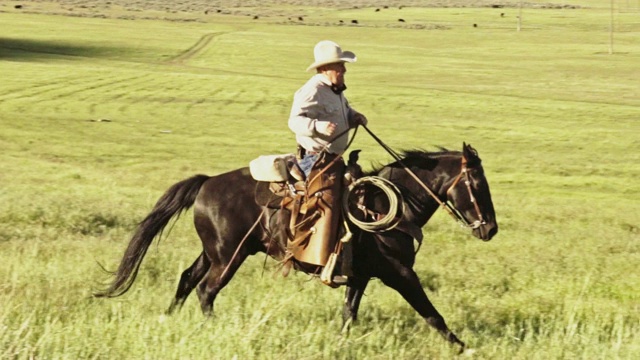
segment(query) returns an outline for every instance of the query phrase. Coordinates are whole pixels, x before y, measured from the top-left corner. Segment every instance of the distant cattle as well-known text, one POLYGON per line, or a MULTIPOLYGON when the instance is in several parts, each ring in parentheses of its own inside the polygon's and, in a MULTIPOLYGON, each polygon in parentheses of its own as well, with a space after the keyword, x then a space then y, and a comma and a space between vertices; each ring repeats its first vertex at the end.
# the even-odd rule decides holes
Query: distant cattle
POLYGON ((356 19, 350 21, 352 22, 350 23, 354 24, 358 24, 359 23, 358 20, 354 20, 356 19))
POLYGON ((397 20, 400 22, 405 22, 405 20, 401 18, 397 20))
POLYGON ((300 21, 304 21, 304 19, 301 15, 300 17, 298 17, 299 22, 300 21))
POLYGON ((377 8, 376 7, 375 12, 379 12, 380 10, 381 9, 377 8))
POLYGON ((23 6, 21 5, 15 5, 14 8, 17 9, 22 9, 23 6))

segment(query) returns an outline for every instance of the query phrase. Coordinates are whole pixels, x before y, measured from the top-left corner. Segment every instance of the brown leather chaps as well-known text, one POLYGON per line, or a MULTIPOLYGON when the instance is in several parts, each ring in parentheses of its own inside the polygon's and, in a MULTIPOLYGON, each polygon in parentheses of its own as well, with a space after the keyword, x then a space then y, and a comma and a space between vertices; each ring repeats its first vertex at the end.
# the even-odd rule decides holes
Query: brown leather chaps
POLYGON ((306 184, 307 191, 300 207, 298 215, 292 214, 295 218, 294 223, 293 239, 288 247, 294 258, 298 261, 314 265, 325 266, 331 253, 335 251, 338 239, 338 234, 341 217, 341 199, 345 164, 342 158, 334 154, 322 152, 314 165, 307 179, 306 184))

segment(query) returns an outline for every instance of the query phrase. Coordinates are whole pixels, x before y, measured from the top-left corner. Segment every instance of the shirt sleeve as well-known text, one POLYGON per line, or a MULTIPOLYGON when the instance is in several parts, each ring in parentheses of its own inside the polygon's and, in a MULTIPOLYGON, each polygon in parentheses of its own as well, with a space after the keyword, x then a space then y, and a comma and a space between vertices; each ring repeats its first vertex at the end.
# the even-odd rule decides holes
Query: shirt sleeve
POLYGON ((317 119, 311 117, 314 112, 315 114, 314 108, 318 106, 317 92, 309 89, 302 88, 294 95, 294 99, 289 118, 288 123, 289 128, 297 135, 310 137, 316 135, 315 124, 317 119))

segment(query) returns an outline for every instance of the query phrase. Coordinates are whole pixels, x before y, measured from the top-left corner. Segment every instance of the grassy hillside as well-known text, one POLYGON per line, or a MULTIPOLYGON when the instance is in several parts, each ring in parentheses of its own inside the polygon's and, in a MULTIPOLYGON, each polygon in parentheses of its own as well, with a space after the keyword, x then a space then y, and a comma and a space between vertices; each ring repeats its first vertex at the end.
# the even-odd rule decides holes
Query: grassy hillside
MULTIPOLYGON (((149 253, 132 291, 115 300, 94 299, 89 295, 106 279, 96 262, 115 268, 135 226, 169 185, 197 173, 216 174, 243 166, 259 155, 293 151, 295 141, 285 125, 293 93, 310 75, 303 70, 312 62, 312 46, 321 39, 332 39, 358 54, 358 62, 348 66, 347 95, 352 105, 369 117, 371 129, 394 149, 449 147, 458 150, 464 140, 479 149, 494 198, 501 233, 488 244, 476 240, 439 212, 424 229, 425 241, 415 266, 432 301, 460 337, 476 350, 474 357, 484 359, 614 358, 635 359, 640 353, 640 281, 639 178, 640 50, 640 23, 632 3, 615 11, 614 53, 609 55, 609 2, 565 1, 576 8, 526 5, 522 31, 516 32, 517 1, 505 7, 391 8, 376 12, 377 3, 331 8, 311 8, 284 2, 205 13, 199 8, 183 12, 162 1, 148 3, 168 9, 132 9, 114 1, 109 9, 92 2, 19 2, 0 3, 0 264, 0 358, 186 358, 387 359, 450 358, 455 353, 398 295, 375 280, 368 288, 358 321, 350 335, 339 337, 342 290, 331 290, 302 274, 281 278, 275 262, 258 255, 249 260, 216 300, 215 319, 205 322, 194 295, 178 316, 164 317, 180 274, 201 251, 188 213, 149 253), (61 16, 62 10, 78 16, 61 16)), ((366 168, 391 159, 362 131, 354 143, 366 168)))

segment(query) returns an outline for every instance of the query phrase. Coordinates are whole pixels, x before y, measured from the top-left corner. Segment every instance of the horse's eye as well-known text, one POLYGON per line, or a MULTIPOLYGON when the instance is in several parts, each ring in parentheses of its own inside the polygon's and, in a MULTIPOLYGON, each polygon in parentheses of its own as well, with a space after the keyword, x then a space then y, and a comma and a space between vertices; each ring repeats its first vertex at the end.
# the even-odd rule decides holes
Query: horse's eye
POLYGON ((480 169, 471 169, 469 172, 471 182, 473 183, 475 187, 484 180, 483 171, 480 169))

